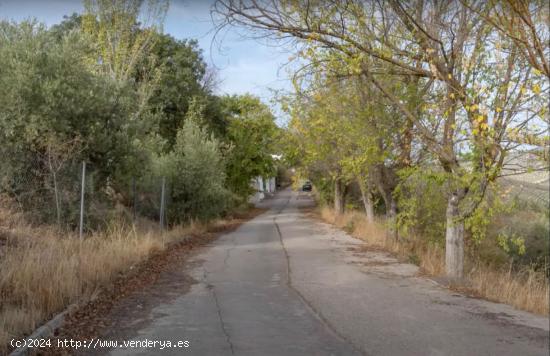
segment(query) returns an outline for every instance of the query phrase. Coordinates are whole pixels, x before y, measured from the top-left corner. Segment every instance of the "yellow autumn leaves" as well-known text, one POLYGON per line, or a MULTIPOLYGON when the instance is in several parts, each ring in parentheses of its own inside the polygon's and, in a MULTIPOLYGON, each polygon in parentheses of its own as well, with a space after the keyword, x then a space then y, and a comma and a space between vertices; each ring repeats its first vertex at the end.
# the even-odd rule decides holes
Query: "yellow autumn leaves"
MULTIPOLYGON (((535 95, 539 95, 541 92, 541 88, 539 84, 537 83, 536 83, 531 86, 531 90, 535 95)), ((527 89, 525 86, 521 86, 520 91, 522 95, 524 95, 528 93, 527 89)))
POLYGON ((480 114, 475 117, 473 121, 474 121, 474 128, 472 129, 472 133, 474 136, 481 135, 488 132, 489 130, 489 126, 487 122, 487 117, 486 115, 482 115, 480 114))

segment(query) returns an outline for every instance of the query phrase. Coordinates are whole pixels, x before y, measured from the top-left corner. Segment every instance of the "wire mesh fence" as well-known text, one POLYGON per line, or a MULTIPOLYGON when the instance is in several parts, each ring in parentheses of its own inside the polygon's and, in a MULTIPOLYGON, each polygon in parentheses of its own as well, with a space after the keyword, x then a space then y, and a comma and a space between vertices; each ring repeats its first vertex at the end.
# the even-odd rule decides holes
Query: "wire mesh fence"
POLYGON ((32 222, 57 225, 61 229, 79 231, 81 236, 85 236, 89 232, 103 228, 115 221, 133 223, 139 220, 157 221, 160 231, 171 222, 167 220, 167 207, 170 203, 170 192, 171 186, 165 177, 149 174, 131 176, 115 179, 105 176, 100 168, 90 162, 66 162, 63 166, 53 169, 42 169, 30 170, 23 174, 16 175, 11 185, 11 193, 20 208, 32 222))

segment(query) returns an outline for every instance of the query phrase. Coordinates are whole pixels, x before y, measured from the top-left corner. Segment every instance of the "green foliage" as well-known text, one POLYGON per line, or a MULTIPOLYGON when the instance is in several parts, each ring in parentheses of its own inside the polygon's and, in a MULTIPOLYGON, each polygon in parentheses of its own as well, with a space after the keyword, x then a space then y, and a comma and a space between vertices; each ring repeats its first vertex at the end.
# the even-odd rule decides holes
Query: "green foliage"
POLYGON ((497 215, 508 212, 512 209, 512 205, 507 205, 500 197, 498 193, 500 188, 495 184, 489 184, 487 188, 487 193, 481 194, 475 191, 477 189, 481 189, 479 181, 475 181, 475 179, 479 175, 471 174, 469 178, 475 182, 469 186, 473 190, 472 194, 462 203, 466 206, 470 205, 475 207, 464 209, 472 212, 464 218, 465 226, 470 232, 471 238, 474 243, 479 244, 479 242, 487 237, 488 229, 497 215))
POLYGON ((60 40, 65 36, 69 34, 69 32, 74 31, 79 31, 81 27, 82 23, 82 15, 74 13, 69 16, 64 14, 63 21, 58 24, 54 25, 50 28, 50 32, 60 40))
POLYGON ((550 243, 550 224, 545 212, 541 212, 534 209, 524 202, 518 202, 512 209, 496 214, 493 220, 493 224, 488 228, 488 236, 492 239, 496 241, 500 249, 506 254, 508 258, 519 264, 533 264, 537 267, 544 267, 548 262, 548 250, 550 243))
POLYGON ((227 140, 230 146, 227 155, 227 178, 228 187, 241 198, 246 198, 253 192, 250 183, 253 178, 259 176, 272 176, 276 174, 273 156, 278 129, 274 122, 274 118, 268 107, 257 98, 250 95, 242 96, 228 96, 223 98, 223 106, 228 114, 227 140))
POLYGON ((157 34, 160 30, 168 7, 168 2, 164 0, 153 0, 148 2, 147 6, 143 6, 143 1, 129 0, 84 0, 84 13, 81 20, 81 27, 83 31, 94 45, 94 56, 89 57, 89 64, 91 68, 118 80, 127 80, 136 75, 138 71, 142 71, 142 82, 143 74, 148 75, 139 64, 143 62, 143 57, 149 55, 157 34))
POLYGON ((77 221, 81 163, 86 160, 88 169, 86 184, 86 221, 95 226, 105 223, 116 212, 129 210, 134 200, 139 204, 139 213, 151 218, 158 218, 160 186, 162 176, 168 180, 168 221, 173 223, 193 219, 205 220, 222 214, 235 204, 236 192, 241 202, 249 196, 251 179, 256 176, 270 176, 276 172, 272 155, 279 130, 268 107, 252 96, 219 97, 212 94, 213 76, 207 69, 196 41, 178 40, 160 33, 167 1, 120 1, 88 0, 83 14, 74 14, 49 30, 45 26, 32 22, 17 24, 0 22, 0 154, 6 157, 0 163, 0 192, 14 196, 25 211, 36 210, 39 222, 53 222, 74 227, 77 221), (137 194, 132 196, 134 183, 137 194))
MULTIPOLYGON (((147 130, 151 133, 157 134, 165 141, 159 149, 168 152, 174 144, 178 130, 182 127, 186 113, 192 100, 199 100, 205 104, 205 119, 213 131, 223 134, 224 120, 216 104, 216 98, 209 93, 211 77, 207 75, 207 69, 196 40, 178 40, 168 35, 159 33, 159 24, 154 22, 161 19, 152 19, 145 25, 139 23, 137 8, 141 2, 133 2, 123 9, 119 8, 122 2, 116 4, 102 1, 94 2, 87 1, 87 12, 83 15, 74 14, 69 17, 65 16, 60 24, 53 26, 51 31, 59 38, 82 28, 93 44, 92 49, 85 61, 92 71, 105 74, 133 86, 140 100, 134 106, 134 115, 147 122, 147 130), (111 48, 107 42, 111 38, 124 38, 126 42, 111 48), (112 22, 107 21, 112 18, 112 22)), ((161 2, 155 3, 149 11, 163 11, 161 2)))
POLYGON ((314 186, 321 204, 329 204, 333 203, 334 195, 334 184, 332 179, 323 175, 319 172, 309 172, 307 176, 310 179, 314 186))
POLYGON ((171 187, 171 203, 168 211, 169 221, 176 223, 192 219, 206 220, 221 215, 230 205, 230 193, 224 188, 225 178, 224 161, 220 149, 220 142, 210 134, 192 119, 187 119, 182 129, 178 132, 173 151, 163 158, 161 170, 168 179, 171 187))
POLYGON ((213 100, 203 82, 206 74, 206 65, 202 57, 202 53, 195 40, 178 40, 168 35, 156 34, 149 60, 162 69, 149 103, 153 110, 161 113, 158 129, 159 135, 166 140, 166 150, 170 149, 175 143, 178 130, 183 126, 185 115, 193 101, 200 102, 203 108, 203 118, 211 129, 218 134, 222 133, 224 129, 224 124, 220 114, 216 110, 213 100))
POLYGON ((133 143, 133 136, 139 129, 136 122, 129 122, 127 118, 135 101, 135 95, 128 86, 90 73, 83 62, 83 57, 91 50, 85 40, 75 31, 59 40, 42 26, 35 23, 24 22, 19 25, 4 23, 0 24, 3 40, 0 45, 0 139, 3 143, 0 147, 0 154, 5 157, 0 164, 0 175, 1 189, 12 193, 22 198, 25 204, 47 204, 52 201, 51 193, 52 175, 57 168, 73 169, 73 176, 78 175, 76 166, 85 159, 96 172, 94 183, 98 189, 109 181, 113 184, 133 171, 143 157, 133 143), (51 167, 52 159, 59 168, 51 167))
POLYGON ((399 213, 397 218, 397 222, 400 230, 403 235, 412 234, 433 243, 444 244, 445 230, 445 216, 447 200, 447 191, 444 186, 445 176, 443 173, 415 167, 401 171, 400 182, 395 192, 399 207, 399 213))
POLYGON ((520 256, 525 255, 525 240, 513 234, 510 236, 505 234, 497 235, 497 242, 500 247, 508 254, 514 254, 520 256))

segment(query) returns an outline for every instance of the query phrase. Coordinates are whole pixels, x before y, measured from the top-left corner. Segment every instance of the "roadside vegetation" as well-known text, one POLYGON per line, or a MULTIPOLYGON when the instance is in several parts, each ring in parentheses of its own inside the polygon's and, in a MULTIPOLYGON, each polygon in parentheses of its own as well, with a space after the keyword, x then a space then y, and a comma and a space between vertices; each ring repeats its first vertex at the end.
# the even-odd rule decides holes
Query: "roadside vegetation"
POLYGON ((0 259, 0 288, 2 299, 0 318, 0 352, 4 353, 9 347, 8 343, 13 338, 27 335, 47 320, 70 305, 77 304, 82 306, 101 297, 112 289, 115 282, 124 283, 124 278, 131 276, 149 259, 182 245, 190 247, 200 245, 214 234, 234 228, 254 212, 244 208, 238 209, 222 218, 211 219, 207 222, 193 221, 184 225, 177 225, 160 234, 157 223, 143 218, 133 224, 123 221, 112 221, 110 226, 91 233, 84 240, 80 240, 77 233, 69 231, 62 232, 54 226, 41 226, 29 225, 22 214, 4 204, 0 212, 3 242, 0 259))
POLYGON ((49 28, 35 21, 0 22, 0 353, 11 338, 22 336, 70 304, 87 300, 155 252, 220 226, 236 211, 247 210, 254 177, 288 177, 284 166, 293 167, 295 179, 310 179, 321 204, 324 219, 369 242, 395 252, 432 275, 445 277, 453 286, 536 313, 548 314, 549 228, 548 192, 549 140, 548 96, 550 89, 549 9, 545 1, 486 0, 424 1, 314 1, 274 0, 263 1, 217 0, 211 13, 220 26, 242 26, 254 35, 289 48, 294 90, 278 98, 289 119, 286 128, 278 127, 269 106, 253 95, 215 95, 216 72, 206 65, 196 41, 175 39, 161 31, 169 1, 84 0, 84 13, 67 16, 61 23, 49 28), (83 239, 79 239, 80 211, 84 211, 83 239), (529 195, 523 194, 522 178, 529 182, 529 195), (81 209, 82 174, 85 199, 81 209), (274 161, 273 154, 282 155, 282 162, 274 161))
MULTIPOLYGON (((519 309, 546 316, 549 312, 549 284, 544 270, 532 265, 514 264, 506 253, 495 244, 491 245, 484 242, 483 249, 488 250, 480 253, 474 249, 466 258, 465 265, 466 273, 463 280, 459 283, 450 280, 449 287, 472 296, 486 299, 492 301, 511 305, 519 309), (486 255, 492 253, 491 257, 486 255)), ((396 241, 388 237, 388 231, 384 219, 378 218, 369 223, 364 212, 357 209, 350 209, 343 214, 336 214, 333 208, 327 205, 322 205, 319 209, 318 214, 323 220, 344 230, 353 236, 366 242, 370 248, 380 248, 396 255, 405 262, 416 264, 420 267, 421 273, 434 277, 445 277, 445 252, 441 244, 427 243, 425 236, 410 236, 406 239, 396 241)), ((537 238, 544 239, 546 235, 541 235, 537 238)), ((524 223, 525 227, 532 223, 524 223)))
POLYGON ((431 274, 444 276, 455 285, 470 288, 485 297, 543 314, 548 312, 549 229, 548 220, 549 115, 548 104, 550 69, 548 58, 550 54, 548 23, 550 16, 547 4, 542 1, 408 1, 346 1, 329 3, 284 1, 254 2, 219 0, 214 7, 221 26, 245 27, 259 37, 280 41, 292 51, 294 92, 280 99, 290 118, 287 129, 285 158, 296 168, 298 178, 311 180, 322 204, 333 207, 328 219, 364 238, 405 254, 431 274), (524 180, 533 181, 537 199, 516 193, 524 180))
POLYGON ((222 96, 215 94, 216 72, 206 66, 196 40, 179 40, 162 33, 162 25, 169 3, 159 0, 145 3, 141 1, 84 1, 85 12, 68 16, 59 24, 49 28, 33 20, 16 23, 0 21, 0 264, 0 354, 10 339, 24 336, 70 304, 90 300, 117 278, 152 255, 188 238, 231 224, 231 214, 246 211, 252 189, 249 183, 256 176, 274 177, 277 163, 273 160, 274 144, 280 131, 268 106, 252 95, 222 96), (83 239, 78 239, 82 162, 86 162, 83 239), (162 188, 165 192, 165 211, 159 210, 162 188), (159 226, 159 213, 164 217, 164 232, 159 226))

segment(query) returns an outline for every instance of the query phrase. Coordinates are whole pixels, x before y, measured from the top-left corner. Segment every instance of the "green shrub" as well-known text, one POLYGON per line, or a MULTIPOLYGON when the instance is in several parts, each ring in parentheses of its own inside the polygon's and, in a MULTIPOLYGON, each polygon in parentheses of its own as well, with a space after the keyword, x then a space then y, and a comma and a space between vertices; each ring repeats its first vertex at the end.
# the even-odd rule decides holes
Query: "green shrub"
POLYGON ((403 173, 403 178, 395 193, 398 202, 399 212, 397 221, 399 226, 400 232, 405 235, 412 234, 434 243, 440 244, 444 244, 445 233, 446 194, 445 189, 437 173, 434 173, 427 170, 414 169, 403 173))
POLYGON ((548 254, 550 235, 550 224, 544 213, 535 210, 529 209, 525 205, 521 205, 509 212, 497 216, 494 223, 489 230, 489 238, 496 241, 499 248, 508 258, 508 260, 520 265, 533 265, 537 268, 542 268, 548 264, 548 254))
POLYGON ((168 208, 169 221, 176 222, 193 219, 206 220, 220 215, 229 208, 231 200, 231 196, 228 190, 224 187, 225 179, 225 168, 223 158, 220 149, 219 141, 210 135, 193 120, 188 118, 183 127, 178 133, 173 151, 164 157, 162 164, 171 187, 171 202, 168 208))
POLYGON ((15 24, 0 21, 0 32, 2 36, 0 43, 0 143, 0 190, 14 196, 26 211, 32 211, 37 220, 44 222, 54 222, 56 217, 55 190, 61 203, 60 213, 67 225, 75 225, 78 210, 80 167, 82 160, 87 161, 89 170, 93 173, 90 189, 106 203, 113 198, 107 191, 121 184, 141 162, 139 151, 134 144, 135 134, 138 130, 139 121, 128 119, 135 102, 135 94, 129 84, 116 81, 93 73, 85 61, 92 49, 78 32, 71 32, 60 38, 47 30, 44 26, 31 22, 15 24))

